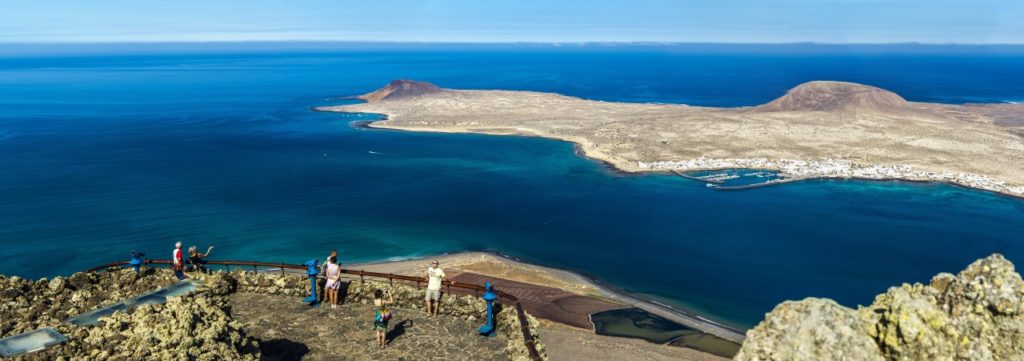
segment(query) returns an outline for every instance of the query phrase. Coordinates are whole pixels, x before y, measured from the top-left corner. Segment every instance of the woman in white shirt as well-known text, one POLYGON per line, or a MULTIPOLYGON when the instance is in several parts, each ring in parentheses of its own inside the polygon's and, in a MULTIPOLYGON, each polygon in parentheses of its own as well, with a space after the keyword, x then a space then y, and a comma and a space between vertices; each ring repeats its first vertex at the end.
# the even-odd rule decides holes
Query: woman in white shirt
POLYGON ((325 269, 325 276, 327 280, 325 286, 325 291, 326 297, 332 308, 337 308, 338 300, 338 294, 340 287, 340 272, 341 268, 337 261, 337 256, 333 256, 328 258, 325 269))

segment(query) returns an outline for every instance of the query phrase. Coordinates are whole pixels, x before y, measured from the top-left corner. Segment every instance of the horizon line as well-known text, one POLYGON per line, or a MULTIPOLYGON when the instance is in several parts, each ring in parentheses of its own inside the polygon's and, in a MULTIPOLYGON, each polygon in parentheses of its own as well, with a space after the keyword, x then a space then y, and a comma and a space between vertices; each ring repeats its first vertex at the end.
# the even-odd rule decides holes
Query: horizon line
POLYGON ((948 42, 919 42, 915 41, 895 42, 827 42, 803 41, 781 42, 718 42, 710 41, 706 42, 684 41, 603 41, 599 40, 589 41, 444 41, 398 40, 389 41, 377 40, 328 40, 316 39, 310 40, 292 39, 290 40, 206 40, 106 41, 0 41, 0 45, 122 45, 145 44, 274 44, 301 43, 340 44, 360 44, 364 45, 379 44, 399 45, 404 44, 415 44, 424 45, 428 44, 451 45, 552 45, 556 46, 565 45, 654 45, 661 46, 684 45, 808 45, 835 46, 880 46, 903 45, 926 46, 1020 46, 1024 47, 1024 43, 970 43, 948 42))

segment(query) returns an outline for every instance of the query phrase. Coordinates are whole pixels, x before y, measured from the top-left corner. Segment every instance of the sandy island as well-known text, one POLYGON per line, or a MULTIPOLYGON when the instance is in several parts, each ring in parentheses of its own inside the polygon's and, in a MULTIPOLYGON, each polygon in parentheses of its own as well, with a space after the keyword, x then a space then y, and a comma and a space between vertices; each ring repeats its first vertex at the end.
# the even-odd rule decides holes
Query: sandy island
POLYGON ((887 90, 853 83, 819 81, 802 84, 772 102, 757 107, 717 108, 671 104, 602 102, 548 93, 519 91, 442 89, 428 83, 402 80, 360 97, 368 103, 317 108, 325 111, 378 113, 386 115, 386 120, 372 123, 371 127, 419 131, 541 136, 575 142, 586 156, 598 159, 626 172, 710 170, 732 168, 773 169, 792 180, 815 178, 847 178, 944 182, 1024 198, 1024 104, 976 104, 956 105, 910 102, 887 90))

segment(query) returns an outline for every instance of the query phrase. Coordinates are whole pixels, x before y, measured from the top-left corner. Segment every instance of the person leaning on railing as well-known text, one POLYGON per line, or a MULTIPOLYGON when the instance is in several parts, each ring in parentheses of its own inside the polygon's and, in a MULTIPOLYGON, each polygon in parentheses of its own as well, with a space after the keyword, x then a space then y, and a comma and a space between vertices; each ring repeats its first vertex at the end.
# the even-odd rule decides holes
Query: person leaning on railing
POLYGON ((322 302, 329 300, 329 293, 327 292, 326 283, 328 267, 328 260, 334 259, 338 266, 338 269, 340 273, 341 264, 338 260, 338 250, 331 250, 329 255, 320 267, 319 272, 318 281, 318 285, 322 279, 324 282, 320 285, 320 289, 322 293, 320 300, 322 302))
POLYGON ((209 273, 209 270, 203 265, 207 262, 203 259, 207 257, 213 249, 213 246, 209 246, 205 253, 198 253, 197 246, 193 245, 188 249, 189 257, 189 262, 191 271, 197 271, 203 273, 209 273))

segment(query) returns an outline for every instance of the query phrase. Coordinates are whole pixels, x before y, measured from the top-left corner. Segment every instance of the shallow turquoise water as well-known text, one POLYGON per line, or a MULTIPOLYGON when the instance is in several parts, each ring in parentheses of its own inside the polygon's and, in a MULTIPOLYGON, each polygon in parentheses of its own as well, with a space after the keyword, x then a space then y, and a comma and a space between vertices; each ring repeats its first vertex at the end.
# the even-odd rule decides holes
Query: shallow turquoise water
POLYGON ((201 246, 216 245, 212 258, 300 262, 336 247, 346 262, 410 257, 465 250, 490 250, 591 275, 609 284, 743 326, 752 325, 781 300, 828 296, 848 305, 871 303, 873 295, 902 282, 921 282, 941 271, 957 271, 975 259, 999 251, 1017 263, 1023 260, 1024 208, 1023 201, 946 185, 848 181, 811 181, 746 191, 718 192, 672 175, 623 176, 575 155, 570 144, 545 139, 369 130, 350 128, 349 122, 373 117, 313 112, 311 106, 339 103, 329 98, 370 91, 393 78, 418 78, 451 87, 528 89, 559 92, 608 100, 677 101, 708 105, 746 105, 766 101, 801 81, 824 78, 856 81, 895 88, 912 100, 1020 99, 1024 91, 1019 59, 1002 56, 780 55, 765 56, 646 51, 642 53, 541 51, 526 52, 424 51, 360 52, 142 55, 0 58, 0 273, 35 277, 65 274, 126 257, 130 248, 168 259, 174 240, 201 246))

